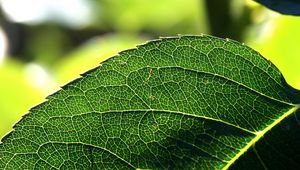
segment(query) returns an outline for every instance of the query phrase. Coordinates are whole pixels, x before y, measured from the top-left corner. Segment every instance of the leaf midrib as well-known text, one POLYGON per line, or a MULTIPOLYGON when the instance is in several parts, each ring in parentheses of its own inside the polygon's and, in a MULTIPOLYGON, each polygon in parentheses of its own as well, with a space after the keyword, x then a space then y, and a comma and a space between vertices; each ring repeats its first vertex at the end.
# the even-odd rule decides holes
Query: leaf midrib
POLYGON ((270 125, 266 126, 266 128, 261 131, 255 133, 256 136, 243 148, 242 148, 238 154, 229 161, 227 165, 222 168, 222 170, 226 170, 234 163, 245 153, 257 142, 267 133, 271 130, 277 125, 283 121, 281 120, 283 120, 289 116, 294 113, 300 108, 300 104, 298 104, 286 112, 272 123, 270 125))
POLYGON ((100 112, 95 111, 82 113, 74 115, 68 116, 67 115, 61 116, 53 116, 49 117, 47 121, 42 124, 41 126, 31 125, 18 125, 21 127, 28 127, 26 126, 33 127, 44 127, 45 124, 52 119, 61 118, 71 118, 79 116, 82 116, 95 113, 96 114, 102 114, 117 113, 136 112, 156 112, 165 113, 180 114, 180 115, 192 117, 197 118, 214 121, 217 122, 224 124, 228 126, 233 127, 248 133, 254 135, 256 135, 257 132, 253 131, 250 130, 239 126, 222 120, 209 117, 203 116, 198 115, 184 112, 180 111, 176 111, 159 109, 132 109, 128 110, 112 110, 100 112))

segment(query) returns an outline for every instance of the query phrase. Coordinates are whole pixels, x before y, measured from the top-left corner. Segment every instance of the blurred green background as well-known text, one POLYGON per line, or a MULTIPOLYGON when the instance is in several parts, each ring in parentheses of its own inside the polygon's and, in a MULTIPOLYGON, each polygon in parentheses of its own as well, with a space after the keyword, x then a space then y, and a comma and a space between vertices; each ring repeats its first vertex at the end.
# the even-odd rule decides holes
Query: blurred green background
POLYGON ((14 123, 33 106, 44 101, 46 96, 58 90, 60 86, 75 78, 79 77, 79 74, 93 67, 106 58, 115 55, 119 51, 134 47, 139 44, 151 39, 159 38, 161 36, 171 36, 179 34, 199 34, 204 33, 240 41, 257 50, 264 56, 272 61, 281 71, 289 84, 295 88, 300 89, 300 50, 299 46, 300 38, 300 17, 284 16, 270 10, 250 0, 126 0, 0 0, 0 137, 10 131, 14 123))

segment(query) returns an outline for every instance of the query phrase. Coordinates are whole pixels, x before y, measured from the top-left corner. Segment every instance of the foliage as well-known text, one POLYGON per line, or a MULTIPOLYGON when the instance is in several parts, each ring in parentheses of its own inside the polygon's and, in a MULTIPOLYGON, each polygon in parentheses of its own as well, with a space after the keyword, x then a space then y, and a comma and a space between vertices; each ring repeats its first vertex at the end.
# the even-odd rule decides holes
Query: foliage
POLYGON ((289 87, 276 67, 253 50, 238 42, 203 35, 199 37, 195 36, 184 36, 155 40, 131 50, 123 51, 119 55, 102 62, 100 66, 83 74, 81 78, 74 81, 65 86, 59 91, 49 96, 47 101, 35 107, 14 127, 14 131, 2 139, 0 146, 0 169, 85 169, 186 169, 269 168, 288 167, 295 168, 300 166, 298 160, 299 133, 298 113, 294 114, 300 107, 300 92, 289 87), (292 144, 288 148, 285 144, 292 144))
MULTIPOLYGON (((118 1, 103 0, 99 1, 85 1, 87 6, 83 7, 93 14, 86 18, 86 24, 68 25, 69 21, 74 24, 77 19, 60 22, 65 16, 71 16, 66 12, 64 17, 57 13, 46 22, 15 24, 10 16, 5 18, 7 8, 2 4, 13 1, 1 1, 0 46, 8 37, 9 56, 0 56, 0 136, 9 131, 9 127, 31 106, 41 100, 60 84, 76 77, 84 70, 95 67, 48 97, 46 101, 31 109, 0 142, 0 169, 228 169, 299 169, 300 137, 300 92, 289 86, 300 88, 297 52, 298 37, 298 21, 296 17, 279 16, 251 1, 229 0, 156 0, 150 1, 130 0, 118 1), (149 42, 134 49, 124 51, 98 65, 97 64, 118 51, 132 46, 154 37, 178 34, 199 34, 203 32, 222 37, 226 37, 245 42, 262 53, 267 59, 243 44, 227 39, 221 39, 206 35, 196 36, 182 36, 163 38, 149 42), (268 22, 273 17, 273 23, 268 22)), ((295 0, 256 0, 272 9, 284 14, 299 15, 299 2, 295 0)), ((25 3, 17 10, 19 14, 33 7, 25 3)), ((59 0, 55 5, 50 7, 54 12, 59 0)), ((84 17, 78 12, 76 18, 84 17)))

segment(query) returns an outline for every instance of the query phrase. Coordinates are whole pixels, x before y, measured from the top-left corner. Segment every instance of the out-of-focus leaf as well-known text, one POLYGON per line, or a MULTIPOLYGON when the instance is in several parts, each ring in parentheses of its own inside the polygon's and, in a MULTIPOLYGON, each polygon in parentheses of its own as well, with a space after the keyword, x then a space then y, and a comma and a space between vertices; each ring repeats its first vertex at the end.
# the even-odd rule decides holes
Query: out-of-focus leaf
POLYGON ((141 32, 139 31, 148 32, 154 32, 160 36, 172 35, 177 34, 195 34, 204 33, 208 31, 207 24, 204 24, 206 19, 204 6, 203 1, 195 0, 149 0, 151 1, 143 0, 118 0, 114 1, 110 0, 102 0, 101 3, 100 18, 101 16, 100 23, 104 30, 108 28, 124 32, 141 32))
POLYGON ((269 8, 274 10, 283 14, 294 15, 300 15, 300 0, 254 0, 268 7, 269 8))

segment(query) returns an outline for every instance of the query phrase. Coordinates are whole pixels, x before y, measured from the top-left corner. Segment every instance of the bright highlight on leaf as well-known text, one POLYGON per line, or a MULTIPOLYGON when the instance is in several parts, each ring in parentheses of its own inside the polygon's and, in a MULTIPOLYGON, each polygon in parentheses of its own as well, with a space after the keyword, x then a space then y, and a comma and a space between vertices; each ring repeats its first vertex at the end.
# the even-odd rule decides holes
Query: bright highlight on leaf
POLYGON ((120 54, 105 61, 98 67, 83 74, 81 78, 63 86, 61 90, 49 96, 47 101, 35 107, 15 125, 14 131, 2 139, 0 146, 0 169, 224 169, 231 168, 236 169, 291 168, 300 167, 299 162, 300 134, 299 121, 300 93, 289 87, 276 67, 253 50, 237 42, 217 38, 209 36, 179 36, 152 41, 133 49, 121 52, 120 54))

